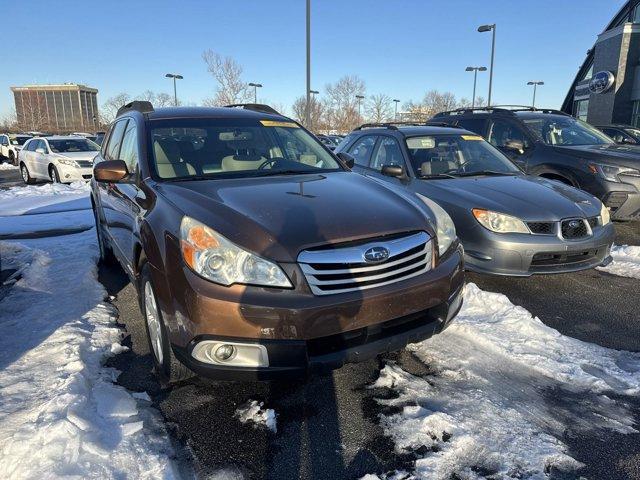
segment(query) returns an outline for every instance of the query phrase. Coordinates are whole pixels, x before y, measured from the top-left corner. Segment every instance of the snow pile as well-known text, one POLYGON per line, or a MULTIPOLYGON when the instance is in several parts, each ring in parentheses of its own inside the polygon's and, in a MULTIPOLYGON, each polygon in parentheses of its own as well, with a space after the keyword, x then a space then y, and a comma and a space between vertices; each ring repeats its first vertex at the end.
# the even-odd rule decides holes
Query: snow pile
POLYGON ((264 425, 270 430, 275 433, 277 432, 276 419, 276 415, 274 409, 263 409, 264 403, 253 400, 249 400, 237 409, 234 415, 243 423, 252 422, 256 426, 264 425))
POLYGON ((2 162, 4 163, 0 163, 0 170, 17 170, 19 166, 15 166, 10 163, 6 162, 2 162))
POLYGON ((564 336, 545 325, 523 308, 511 304, 505 295, 481 291, 474 283, 466 286, 464 307, 454 323, 442 334, 407 348, 435 372, 424 378, 414 376, 392 363, 386 364, 374 386, 397 390, 398 398, 378 400, 382 404, 398 408, 399 412, 380 418, 385 431, 394 439, 398 451, 413 451, 419 454, 414 475, 423 479, 482 478, 493 475, 497 478, 546 478, 545 473, 573 473, 582 465, 567 455, 567 448, 560 439, 567 430, 575 431, 608 428, 624 433, 635 432, 633 415, 606 395, 610 392, 632 395, 640 392, 640 354, 611 350, 564 336))
POLYGON ((97 280, 95 231, 28 242, 31 247, 0 242, 2 261, 14 266, 29 263, 22 277, 0 303, 0 478, 176 478, 170 458, 173 454, 161 421, 144 397, 138 401, 124 389, 114 384, 118 372, 102 365, 121 338, 121 331, 115 327, 115 309, 103 301, 106 293, 97 280))
POLYGON ((610 274, 627 277, 636 278, 640 279, 640 246, 632 246, 625 245, 621 246, 614 246, 611 252, 614 261, 605 267, 598 267, 598 269, 610 274))

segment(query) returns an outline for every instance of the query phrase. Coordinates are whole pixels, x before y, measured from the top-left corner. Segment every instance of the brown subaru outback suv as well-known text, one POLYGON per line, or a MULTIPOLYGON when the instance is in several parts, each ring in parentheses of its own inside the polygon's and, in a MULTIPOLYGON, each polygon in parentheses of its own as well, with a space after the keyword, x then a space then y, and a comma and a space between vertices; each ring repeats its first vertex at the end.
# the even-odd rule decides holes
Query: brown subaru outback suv
POLYGON ((426 338, 442 330, 461 308, 463 280, 462 252, 450 217, 433 202, 351 172, 352 156, 336 156, 300 125, 263 105, 248 104, 219 108, 154 108, 147 102, 133 102, 120 109, 95 160, 91 194, 102 261, 116 258, 137 287, 158 377, 167 384, 195 374, 217 379, 269 379, 337 368, 345 363, 363 360, 426 338))

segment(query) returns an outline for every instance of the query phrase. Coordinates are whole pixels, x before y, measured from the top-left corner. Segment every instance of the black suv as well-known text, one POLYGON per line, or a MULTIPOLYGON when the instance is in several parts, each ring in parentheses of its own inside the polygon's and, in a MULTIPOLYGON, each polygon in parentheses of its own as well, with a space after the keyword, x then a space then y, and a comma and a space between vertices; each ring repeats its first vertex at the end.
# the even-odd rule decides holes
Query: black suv
POLYGON ((461 109, 439 113, 432 120, 462 127, 483 136, 521 167, 526 173, 560 181, 591 193, 601 199, 611 212, 612 218, 619 220, 640 219, 640 148, 628 145, 619 145, 595 128, 560 111, 527 107, 490 107, 492 108, 461 109))

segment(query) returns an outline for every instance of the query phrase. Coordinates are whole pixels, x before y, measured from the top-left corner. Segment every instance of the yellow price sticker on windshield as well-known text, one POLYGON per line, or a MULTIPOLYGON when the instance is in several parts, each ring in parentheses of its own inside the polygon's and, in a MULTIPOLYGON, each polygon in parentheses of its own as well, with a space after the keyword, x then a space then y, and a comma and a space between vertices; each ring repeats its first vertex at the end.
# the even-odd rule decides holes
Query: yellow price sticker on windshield
POLYGON ((296 123, 292 122, 279 121, 267 120, 261 120, 260 122, 263 126, 268 127, 278 127, 295 128, 299 128, 299 127, 296 123))
POLYGON ((481 141, 484 139, 480 136, 476 135, 462 135, 462 139, 472 141, 481 141))

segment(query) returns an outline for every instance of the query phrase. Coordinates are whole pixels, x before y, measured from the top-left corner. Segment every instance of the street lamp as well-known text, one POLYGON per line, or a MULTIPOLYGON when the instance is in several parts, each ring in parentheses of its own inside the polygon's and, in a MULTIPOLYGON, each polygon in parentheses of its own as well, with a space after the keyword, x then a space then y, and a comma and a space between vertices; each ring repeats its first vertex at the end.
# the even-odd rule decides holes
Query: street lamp
POLYGON ((488 106, 490 107, 492 103, 492 85, 494 65, 495 44, 496 34, 496 24, 489 24, 485 25, 481 25, 477 30, 479 32, 485 32, 492 31, 492 48, 491 52, 490 75, 489 83, 488 106))
MULTIPOLYGON (((306 107, 306 111, 309 112, 308 119, 307 127, 310 131, 311 129, 311 108, 310 103, 307 103, 306 107)), ((307 100, 308 99, 312 99, 309 101, 312 101, 315 97, 315 95, 319 94, 319 91, 315 90, 308 90, 307 100)))
POLYGON ((398 103, 401 101, 398 99, 393 99, 394 104, 395 102, 394 111, 394 120, 397 121, 397 113, 398 103))
POLYGON ((305 119, 307 128, 311 128, 311 112, 310 108, 311 94, 311 69, 310 65, 311 61, 310 44, 311 39, 310 39, 311 17, 310 19, 311 0, 306 0, 306 106, 305 119))
POLYGON ((485 67, 476 67, 468 66, 470 67, 466 67, 465 71, 469 72, 472 71, 474 72, 474 82, 473 91, 472 104, 472 108, 475 108, 476 89, 477 81, 477 72, 479 71, 483 72, 487 70, 487 68, 485 67))
POLYGON ((165 77, 174 79, 173 80, 174 90, 174 105, 177 106, 178 104, 177 95, 176 84, 176 80, 179 80, 185 78, 181 75, 177 74, 166 73, 165 77))
POLYGON ((358 114, 360 118, 361 116, 361 102, 365 97, 362 95, 356 95, 356 97, 358 101, 358 114))
POLYGON ((248 85, 252 87, 254 87, 254 103, 258 104, 257 103, 257 88, 262 88, 263 85, 259 83, 249 83, 248 85))
POLYGON ((544 85, 544 81, 530 81, 526 84, 530 86, 533 85, 534 89, 533 90, 533 96, 532 107, 535 108, 536 92, 537 86, 540 85, 544 85))

